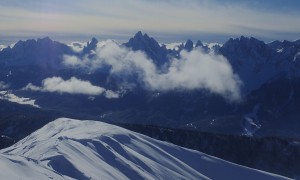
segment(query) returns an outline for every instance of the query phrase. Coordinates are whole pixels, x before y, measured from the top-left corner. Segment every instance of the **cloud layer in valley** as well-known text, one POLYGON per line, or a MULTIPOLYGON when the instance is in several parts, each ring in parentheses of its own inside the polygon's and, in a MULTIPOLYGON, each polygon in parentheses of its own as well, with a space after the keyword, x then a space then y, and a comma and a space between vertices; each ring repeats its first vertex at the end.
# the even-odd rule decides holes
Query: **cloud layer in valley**
POLYGON ((65 93, 72 94, 95 95, 103 95, 107 98, 118 98, 119 96, 118 94, 110 90, 106 90, 106 89, 101 87, 92 85, 89 81, 86 81, 78 79, 74 77, 70 78, 69 80, 65 80, 60 77, 50 77, 52 78, 47 78, 42 81, 42 85, 41 87, 33 85, 34 84, 29 83, 23 90, 39 91, 44 92, 48 92, 65 93))
POLYGON ((169 60, 168 64, 162 70, 157 68, 153 61, 146 56, 143 52, 137 51, 133 51, 119 45, 112 41, 108 41, 105 45, 98 47, 92 59, 87 56, 81 59, 75 56, 64 56, 64 64, 67 66, 77 68, 86 68, 92 70, 106 66, 110 67, 110 74, 113 75, 132 76, 137 75, 138 79, 147 89, 160 91, 179 90, 194 90, 205 89, 212 93, 219 94, 230 100, 235 101, 240 99, 240 88, 241 82, 236 74, 234 74, 230 64, 224 56, 203 53, 201 49, 196 49, 190 52, 182 51, 179 59, 174 58, 169 60))

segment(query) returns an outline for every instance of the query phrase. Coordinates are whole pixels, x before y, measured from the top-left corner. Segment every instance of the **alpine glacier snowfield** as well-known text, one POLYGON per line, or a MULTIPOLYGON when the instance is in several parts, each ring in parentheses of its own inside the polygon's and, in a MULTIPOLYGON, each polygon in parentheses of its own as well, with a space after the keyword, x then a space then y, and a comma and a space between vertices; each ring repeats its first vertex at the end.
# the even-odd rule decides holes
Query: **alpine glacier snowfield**
POLYGON ((284 177, 269 173, 237 165, 205 154, 197 151, 187 149, 168 143, 156 140, 140 134, 112 125, 100 122, 84 120, 84 121, 64 118, 60 118, 52 122, 10 147, 0 151, 0 175, 1 179, 106 179, 213 179, 262 179, 266 180, 271 179, 289 179, 284 177))

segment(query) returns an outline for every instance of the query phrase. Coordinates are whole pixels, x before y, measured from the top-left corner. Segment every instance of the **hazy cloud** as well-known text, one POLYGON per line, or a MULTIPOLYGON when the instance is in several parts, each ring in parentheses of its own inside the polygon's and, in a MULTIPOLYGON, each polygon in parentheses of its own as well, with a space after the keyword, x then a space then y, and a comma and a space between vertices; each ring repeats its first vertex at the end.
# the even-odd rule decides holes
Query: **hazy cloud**
POLYGON ((67 66, 76 67, 78 66, 81 67, 85 66, 87 62, 84 62, 84 60, 80 60, 79 57, 76 56, 64 55, 63 60, 64 58, 63 64, 67 66))
POLYGON ((78 79, 74 77, 68 80, 65 80, 60 77, 50 77, 52 78, 47 78, 42 81, 42 85, 41 87, 33 85, 34 84, 29 83, 23 90, 39 91, 44 92, 51 92, 64 93, 73 94, 94 95, 103 95, 107 98, 119 98, 118 94, 110 90, 106 90, 106 89, 101 87, 92 85, 89 81, 86 81, 78 79))
POLYGON ((2 81, 0 81, 0 90, 1 90, 9 88, 9 85, 2 81))
POLYGON ((110 67, 110 73, 113 75, 123 74, 121 75, 130 75, 137 74, 140 81, 147 88, 153 90, 167 91, 171 90, 180 89, 186 90, 205 89, 213 93, 219 94, 230 100, 239 100, 240 96, 240 87, 241 83, 238 77, 234 74, 232 68, 224 56, 203 53, 201 49, 196 49, 190 52, 182 51, 180 59, 170 59, 169 63, 162 72, 155 65, 152 60, 148 58, 143 52, 137 51, 138 52, 132 51, 113 42, 110 42, 105 45, 96 49, 95 56, 91 59, 85 57, 82 59, 72 56, 65 56, 65 64, 74 67, 74 66, 95 69, 99 68, 105 65, 110 67))
POLYGON ((183 51, 182 50, 180 59, 174 59, 172 60, 167 73, 162 73, 155 76, 145 76, 146 80, 152 88, 166 90, 179 89, 177 88, 190 90, 195 89, 206 89, 214 93, 219 94, 223 96, 228 99, 234 100, 238 100, 240 97, 240 87, 241 83, 237 75, 234 74, 232 69, 225 57, 211 54, 204 54, 200 49, 189 52, 183 51))
MULTIPOLYGON (((63 60, 64 58, 63 64, 70 67, 76 68, 80 67, 81 68, 87 68, 92 70, 96 69, 100 67, 105 63, 105 59, 109 59, 104 57, 100 61, 98 56, 96 59, 91 59, 87 56, 80 58, 77 56, 64 55, 63 60)), ((112 44, 116 46, 118 46, 117 42, 110 40, 105 40, 107 41, 102 41, 98 42, 97 46, 100 51, 102 51, 105 46, 108 45, 111 47, 112 44)), ((96 54, 96 52, 92 51, 92 54, 96 54)), ((111 56, 109 55, 111 54, 107 55, 105 56, 111 56)), ((103 55, 105 55, 104 53, 103 55)))
POLYGON ((81 53, 85 45, 85 43, 77 42, 73 42, 69 44, 66 44, 73 49, 72 50, 75 52, 78 52, 79 53, 80 51, 81 53))

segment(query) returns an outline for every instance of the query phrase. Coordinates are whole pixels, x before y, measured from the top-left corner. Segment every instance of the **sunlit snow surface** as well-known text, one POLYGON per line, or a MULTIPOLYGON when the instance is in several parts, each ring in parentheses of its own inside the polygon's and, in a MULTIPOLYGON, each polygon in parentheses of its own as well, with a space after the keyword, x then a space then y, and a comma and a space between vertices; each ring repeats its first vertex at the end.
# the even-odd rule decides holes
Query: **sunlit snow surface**
POLYGON ((233 164, 197 151, 187 149, 164 142, 152 139, 148 137, 116 126, 94 121, 83 121, 61 118, 52 122, 10 147, 0 151, 0 177, 3 179, 123 179, 226 179, 265 179, 287 179, 283 177, 233 164))

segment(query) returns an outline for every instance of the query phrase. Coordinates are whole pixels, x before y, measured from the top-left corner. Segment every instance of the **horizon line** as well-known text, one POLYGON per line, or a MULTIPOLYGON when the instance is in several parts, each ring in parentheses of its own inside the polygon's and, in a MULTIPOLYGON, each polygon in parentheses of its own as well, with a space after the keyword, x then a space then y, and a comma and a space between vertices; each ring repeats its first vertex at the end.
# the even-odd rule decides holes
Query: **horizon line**
POLYGON ((20 41, 32 40, 32 39, 36 40, 46 38, 50 38, 51 40, 66 44, 72 43, 73 42, 77 42, 84 43, 89 41, 93 38, 95 38, 99 41, 112 40, 122 43, 128 42, 133 37, 140 32, 144 35, 148 35, 150 37, 155 39, 159 44, 182 43, 187 42, 185 41, 190 40, 195 43, 199 40, 205 43, 216 43, 223 44, 230 39, 235 39, 243 37, 250 38, 254 38, 258 40, 262 41, 267 44, 276 41, 282 41, 280 42, 287 41, 293 42, 299 40, 300 40, 300 36, 297 38, 283 38, 279 39, 247 35, 221 35, 223 34, 215 35, 212 34, 208 35, 191 35, 191 37, 186 35, 172 39, 171 37, 177 35, 171 35, 167 36, 163 32, 161 36, 157 33, 153 33, 143 32, 141 29, 135 32, 137 33, 123 35, 119 35, 101 34, 97 35, 93 34, 89 35, 73 35, 53 34, 49 33, 49 34, 26 35, 12 36, 8 36, 0 37, 0 45, 9 46, 14 44, 20 41))

